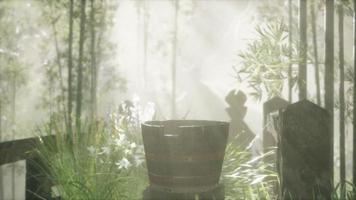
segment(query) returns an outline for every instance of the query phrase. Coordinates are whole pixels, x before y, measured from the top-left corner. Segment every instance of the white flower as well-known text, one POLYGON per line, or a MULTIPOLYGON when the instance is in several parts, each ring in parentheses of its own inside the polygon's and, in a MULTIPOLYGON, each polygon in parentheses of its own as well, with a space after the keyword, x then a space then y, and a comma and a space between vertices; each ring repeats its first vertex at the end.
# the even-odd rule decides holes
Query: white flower
POLYGON ((143 111, 143 113, 141 113, 142 117, 142 122, 148 121, 153 119, 154 118, 156 107, 155 109, 155 104, 151 102, 148 102, 145 107, 143 111))
POLYGON ((141 165, 144 161, 143 157, 138 155, 135 155, 134 158, 135 165, 136 167, 141 165))
POLYGON ((124 168, 127 169, 133 165, 125 158, 124 158, 119 161, 115 163, 118 167, 120 169, 124 168))
POLYGON ((97 154, 104 154, 109 155, 111 153, 111 149, 108 147, 103 147, 100 149, 103 151, 97 154))
POLYGON ((133 149, 137 147, 136 143, 134 142, 133 141, 130 145, 130 148, 133 149))
POLYGON ((117 114, 116 113, 112 113, 108 115, 110 116, 109 117, 113 120, 117 119, 117 114))
POLYGON ((125 149, 124 152, 125 155, 131 155, 132 154, 132 150, 128 149, 125 149))
POLYGON ((115 139, 115 142, 117 146, 121 146, 126 144, 127 140, 126 142, 126 135, 122 134, 119 134, 119 138, 115 139))
POLYGON ((94 146, 89 146, 88 148, 87 146, 87 150, 88 150, 90 154, 95 154, 96 149, 95 148, 94 146))
POLYGON ((1 116, 1 118, 3 121, 7 121, 7 117, 5 116, 1 116))
POLYGON ((121 134, 125 134, 125 130, 119 127, 116 129, 118 131, 119 135, 121 134))
POLYGON ((143 154, 144 150, 144 149, 143 145, 138 145, 135 151, 136 154, 143 154))
POLYGON ((120 127, 119 123, 115 121, 114 124, 114 129, 120 133, 120 127))

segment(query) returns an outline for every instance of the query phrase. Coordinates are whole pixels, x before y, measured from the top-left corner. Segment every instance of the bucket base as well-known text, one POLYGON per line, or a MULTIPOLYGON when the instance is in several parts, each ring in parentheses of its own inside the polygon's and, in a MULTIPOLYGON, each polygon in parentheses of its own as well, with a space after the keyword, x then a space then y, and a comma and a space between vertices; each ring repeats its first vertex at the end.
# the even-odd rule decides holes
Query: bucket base
POLYGON ((219 184, 217 187, 209 191, 204 192, 192 193, 179 193, 169 192, 161 190, 155 189, 156 188, 150 186, 146 188, 146 189, 143 193, 143 200, 197 200, 195 199, 204 200, 224 200, 225 193, 224 192, 224 188, 223 184, 219 184))

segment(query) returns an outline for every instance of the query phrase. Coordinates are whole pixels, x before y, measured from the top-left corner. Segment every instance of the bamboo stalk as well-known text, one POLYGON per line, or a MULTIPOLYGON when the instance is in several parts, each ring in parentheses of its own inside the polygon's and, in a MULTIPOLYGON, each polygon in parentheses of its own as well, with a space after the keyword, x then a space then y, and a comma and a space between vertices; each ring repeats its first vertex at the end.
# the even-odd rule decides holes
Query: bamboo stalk
POLYGON ((291 64, 292 58, 292 53, 293 47, 292 49, 293 37, 293 23, 292 6, 292 0, 288 0, 288 5, 289 9, 288 13, 289 13, 289 49, 289 58, 288 75, 288 87, 289 85, 288 92, 288 100, 291 104, 293 96, 292 91, 292 86, 293 88, 292 81, 292 62, 291 64))
POLYGON ((316 26, 317 26, 316 22, 315 5, 315 1, 313 2, 311 2, 311 6, 310 10, 311 14, 312 30, 312 34, 313 38, 312 37, 313 43, 313 49, 314 57, 315 75, 316 91, 317 103, 320 107, 321 105, 321 95, 320 78, 319 61, 318 50, 317 35, 316 26))
POLYGON ((79 53, 78 64, 77 73, 78 77, 77 84, 76 108, 76 128, 77 134, 80 134, 81 130, 81 124, 82 94, 82 90, 83 70, 83 59, 84 45, 85 35, 84 37, 85 31, 85 22, 86 24, 85 10, 86 0, 82 0, 81 3, 80 27, 79 46, 79 53))
MULTIPOLYGON (((356 185, 356 144, 356 112, 355 108, 356 104, 356 49, 355 51, 356 45, 356 13, 355 15, 356 9, 356 0, 353 1, 354 7, 354 72, 353 95, 353 167, 353 184, 356 185)), ((356 192, 356 188, 355 191, 353 192, 356 192)))
POLYGON ((91 0, 91 4, 90 5, 91 9, 90 16, 90 35, 91 39, 90 44, 91 64, 91 70, 90 68, 91 76, 91 88, 90 92, 91 100, 90 117, 92 122, 94 121, 97 116, 97 70, 96 53, 96 49, 95 42, 96 44, 95 24, 95 15, 94 0, 91 0))
POLYGON ((339 36, 339 60, 340 79, 339 90, 340 112, 340 118, 339 122, 340 136, 339 146, 340 158, 340 177, 341 195, 341 199, 344 199, 345 195, 346 174, 345 169, 346 171, 345 162, 345 104, 344 83, 344 24, 343 26, 344 20, 344 16, 343 5, 339 3, 338 8, 338 14, 339 18, 338 22, 339 22, 338 26, 339 36))
MULTIPOLYGON (((334 82, 334 0, 326 0, 326 16, 325 39, 325 97, 325 105, 326 109, 329 113, 330 118, 331 122, 329 125, 331 137, 331 144, 334 144, 333 136, 334 134, 334 82)), ((330 153, 333 158, 334 154, 333 148, 330 153)), ((330 175, 331 181, 333 184, 333 175, 330 175)))
POLYGON ((172 75, 172 100, 171 98, 172 119, 176 118, 176 77, 177 51, 177 43, 178 25, 178 20, 179 4, 179 0, 175 0, 175 4, 174 6, 175 10, 174 27, 174 34, 172 44, 172 75))
POLYGON ((307 54, 307 0, 300 0, 299 3, 299 33, 300 31, 299 40, 300 40, 299 47, 299 60, 300 58, 299 65, 298 76, 299 96, 299 100, 306 99, 307 99, 307 72, 306 68, 307 54))
POLYGON ((68 107, 68 132, 70 136, 70 140, 72 140, 73 135, 72 134, 72 112, 73 90, 72 86, 73 76, 72 72, 73 70, 73 57, 72 53, 73 41, 73 4, 74 4, 73 0, 70 0, 69 20, 69 34, 68 39, 69 37, 68 44, 68 90, 68 101, 67 99, 68 107))

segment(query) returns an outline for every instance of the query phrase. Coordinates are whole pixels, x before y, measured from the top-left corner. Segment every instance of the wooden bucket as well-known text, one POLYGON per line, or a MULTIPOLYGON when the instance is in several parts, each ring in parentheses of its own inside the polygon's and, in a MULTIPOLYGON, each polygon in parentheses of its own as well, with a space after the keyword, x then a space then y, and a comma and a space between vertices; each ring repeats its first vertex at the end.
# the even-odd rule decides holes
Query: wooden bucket
POLYGON ((213 121, 183 120, 172 120, 168 121, 152 121, 142 124, 142 133, 146 158, 150 185, 156 188, 171 192, 198 192, 207 191, 217 187, 221 172, 228 135, 229 123, 213 121))

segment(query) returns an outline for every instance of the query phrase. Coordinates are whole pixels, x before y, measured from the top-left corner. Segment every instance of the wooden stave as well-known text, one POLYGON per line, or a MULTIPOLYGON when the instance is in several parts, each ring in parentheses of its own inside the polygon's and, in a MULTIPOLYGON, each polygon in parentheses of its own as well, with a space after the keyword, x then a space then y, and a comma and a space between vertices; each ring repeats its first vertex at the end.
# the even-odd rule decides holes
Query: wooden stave
POLYGON ((210 186, 218 184, 221 173, 222 164, 227 141, 228 127, 224 125, 211 127, 198 126, 182 127, 179 128, 178 134, 171 136, 176 136, 176 138, 172 137, 165 137, 165 130, 163 125, 152 126, 143 124, 142 128, 145 147, 147 166, 149 174, 150 183, 163 186, 164 187, 197 187, 206 185, 210 185, 210 186), (201 145, 199 150, 193 141, 189 146, 193 148, 190 149, 175 149, 175 147, 179 147, 178 137, 183 141, 187 141, 190 137, 196 140, 203 139, 207 139, 206 145, 201 145), (215 167, 208 167, 204 170, 198 170, 207 165, 212 161, 215 163, 215 167), (193 168, 193 173, 186 173, 195 165, 193 168), (207 159, 201 159, 202 157, 207 159), (193 174, 198 176, 192 176, 193 174))

